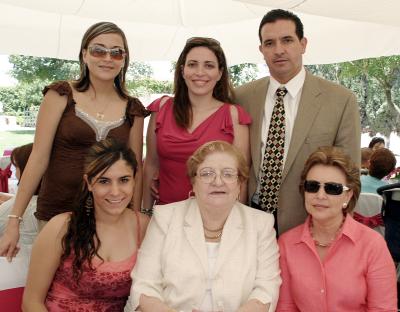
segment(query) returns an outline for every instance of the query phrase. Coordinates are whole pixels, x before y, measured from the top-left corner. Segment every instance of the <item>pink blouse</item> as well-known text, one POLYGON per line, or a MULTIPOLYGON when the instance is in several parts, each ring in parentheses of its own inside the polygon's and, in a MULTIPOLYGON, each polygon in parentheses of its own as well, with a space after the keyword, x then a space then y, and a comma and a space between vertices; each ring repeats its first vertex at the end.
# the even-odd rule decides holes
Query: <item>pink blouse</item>
POLYGON ((160 109, 161 98, 156 100, 146 108, 153 112, 157 112, 156 123, 156 134, 157 150, 159 162, 159 200, 158 204, 165 204, 180 201, 188 198, 188 193, 192 188, 187 173, 186 162, 196 149, 207 142, 215 140, 220 140, 232 143, 234 139, 234 135, 233 124, 230 110, 232 105, 237 108, 239 119, 239 123, 243 125, 249 125, 251 122, 251 117, 240 106, 231 104, 224 103, 220 108, 200 124, 194 131, 190 132, 176 124, 173 112, 173 98, 169 98, 160 109))
POLYGON ((310 217, 301 225, 285 233, 279 238, 280 256, 280 262, 282 281, 277 311, 331 312, 336 311, 350 312, 373 311, 397 311, 397 299, 395 266, 387 247, 386 243, 381 235, 373 230, 355 221, 352 217, 347 215, 342 231, 330 247, 324 261, 320 260, 309 230, 310 217))

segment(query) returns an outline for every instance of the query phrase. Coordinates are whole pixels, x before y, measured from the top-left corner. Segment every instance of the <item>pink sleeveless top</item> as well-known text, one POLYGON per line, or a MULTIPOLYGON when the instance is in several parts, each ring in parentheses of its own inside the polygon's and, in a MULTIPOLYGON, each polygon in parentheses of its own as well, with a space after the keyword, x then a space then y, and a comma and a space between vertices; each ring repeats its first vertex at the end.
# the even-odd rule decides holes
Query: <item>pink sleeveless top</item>
MULTIPOLYGON (((110 312, 117 312, 123 311, 125 304, 130 293, 131 281, 130 274, 136 262, 137 254, 137 249, 130 257, 122 261, 104 262, 97 258, 92 259, 92 263, 95 270, 90 270, 87 265, 78 284, 74 279, 72 273, 72 267, 73 255, 66 259, 59 267, 56 272, 51 286, 48 292, 45 303, 48 311, 53 312, 69 311, 70 312, 90 312, 94 311, 99 312, 105 311, 110 312)), ((137 235, 138 249, 140 245, 140 225, 138 213, 135 210, 137 222, 137 235)))
POLYGON ((177 125, 173 113, 173 98, 170 98, 160 107, 161 98, 156 100, 146 108, 153 112, 157 112, 156 125, 156 134, 157 150, 159 162, 159 200, 158 204, 166 204, 183 200, 188 198, 188 194, 192 187, 187 174, 186 162, 196 149, 207 142, 215 140, 220 140, 232 143, 234 139, 234 132, 230 109, 232 105, 237 108, 239 119, 239 123, 243 125, 247 125, 251 123, 251 117, 245 112, 241 106, 225 103, 215 112, 206 119, 191 133, 177 125))

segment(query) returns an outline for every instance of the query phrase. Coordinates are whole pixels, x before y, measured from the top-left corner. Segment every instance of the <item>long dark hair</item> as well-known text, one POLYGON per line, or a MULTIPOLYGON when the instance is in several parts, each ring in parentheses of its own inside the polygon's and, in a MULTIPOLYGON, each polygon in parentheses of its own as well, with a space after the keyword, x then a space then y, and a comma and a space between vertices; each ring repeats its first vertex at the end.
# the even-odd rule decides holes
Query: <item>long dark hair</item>
POLYGON ((225 55, 218 41, 212 38, 195 37, 189 39, 181 53, 176 64, 174 78, 174 100, 173 111, 176 123, 183 128, 187 128, 191 125, 192 119, 192 110, 187 87, 182 74, 188 53, 195 47, 206 47, 214 53, 218 61, 219 70, 223 73, 220 79, 216 84, 213 91, 213 97, 222 102, 231 103, 233 102, 233 88, 229 78, 229 74, 225 55))
POLYGON ((127 72, 129 64, 129 51, 126 37, 123 31, 116 24, 109 22, 100 22, 91 26, 85 33, 83 37, 81 42, 81 46, 79 54, 80 70, 80 75, 78 79, 73 84, 76 90, 82 92, 88 90, 90 83, 89 70, 85 64, 83 58, 83 51, 87 49, 89 44, 93 39, 102 34, 108 34, 112 33, 119 34, 122 38, 125 52, 126 52, 123 69, 121 69, 120 73, 115 77, 114 82, 115 87, 118 93, 121 97, 126 99, 129 97, 129 93, 126 88, 125 81, 126 72, 127 72))
MULTIPOLYGON (((62 239, 63 253, 61 261, 66 260, 71 254, 73 258, 72 268, 73 272, 73 277, 78 281, 83 271, 83 264, 88 263, 90 269, 93 269, 91 261, 95 255, 102 259, 98 254, 101 243, 96 230, 96 222, 94 214, 94 209, 86 209, 88 201, 93 200, 91 192, 89 191, 87 183, 83 180, 80 192, 77 196, 66 234, 62 239)), ((132 169, 135 176, 137 168, 137 162, 134 152, 123 144, 113 139, 107 139, 96 143, 90 148, 85 159, 84 172, 90 184, 97 175, 106 171, 115 163, 119 160, 124 160, 132 169)))
MULTIPOLYGON (((32 151, 33 145, 33 143, 29 143, 15 148, 12 151, 10 158, 11 163, 16 167, 18 167, 20 171, 20 180, 22 176, 29 158, 32 151)), ((34 194, 35 195, 39 194, 40 186, 40 182, 34 194)))

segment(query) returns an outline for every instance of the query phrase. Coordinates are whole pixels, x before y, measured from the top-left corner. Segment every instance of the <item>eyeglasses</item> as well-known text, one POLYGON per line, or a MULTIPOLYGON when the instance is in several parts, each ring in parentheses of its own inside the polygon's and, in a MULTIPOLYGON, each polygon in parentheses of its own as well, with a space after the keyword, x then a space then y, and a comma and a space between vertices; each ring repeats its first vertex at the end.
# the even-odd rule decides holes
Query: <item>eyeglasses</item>
POLYGON ((321 183, 317 181, 311 180, 306 180, 304 183, 304 188, 305 192, 312 193, 317 193, 322 185, 324 188, 325 193, 331 195, 339 195, 343 193, 343 191, 347 191, 351 189, 350 188, 346 186, 339 183, 331 182, 321 183))
POLYGON ((186 44, 191 43, 193 41, 204 42, 208 42, 209 44, 213 44, 220 45, 220 42, 217 40, 213 38, 207 37, 192 37, 188 39, 187 38, 186 44))
MULTIPOLYGON (((200 172, 196 174, 200 179, 203 183, 209 184, 215 181, 217 174, 214 169, 210 168, 203 168, 203 169, 199 171, 200 172)), ((219 174, 220 178, 224 183, 229 184, 236 182, 238 178, 238 175, 237 173, 234 169, 230 169, 226 168, 228 169, 223 169, 219 174)))
POLYGON ((108 52, 112 60, 121 60, 125 57, 126 53, 124 49, 116 47, 117 48, 106 48, 102 46, 96 45, 88 47, 88 50, 91 56, 98 58, 105 58, 108 52))

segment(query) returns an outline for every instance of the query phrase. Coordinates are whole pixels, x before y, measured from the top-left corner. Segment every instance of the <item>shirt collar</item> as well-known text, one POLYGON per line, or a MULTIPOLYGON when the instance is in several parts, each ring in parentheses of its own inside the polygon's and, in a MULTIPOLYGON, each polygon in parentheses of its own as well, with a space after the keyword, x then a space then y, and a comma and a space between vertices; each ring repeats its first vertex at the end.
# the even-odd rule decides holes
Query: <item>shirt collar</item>
MULTIPOLYGON (((299 73, 284 85, 288 91, 288 92, 292 98, 295 98, 298 94, 302 88, 305 80, 306 74, 304 67, 302 65, 302 67, 299 73)), ((283 85, 276 80, 276 79, 271 76, 270 79, 270 87, 274 92, 275 95, 276 90, 283 85)))
MULTIPOLYGON (((338 239, 340 239, 342 235, 343 236, 347 237, 354 243, 358 240, 357 221, 354 220, 350 215, 351 214, 347 214, 343 226, 341 233, 339 235, 338 239)), ((309 229, 311 217, 309 216, 308 216, 304 224, 304 226, 302 232, 297 241, 297 243, 300 243, 313 244, 313 238, 311 237, 310 228, 309 229)))

